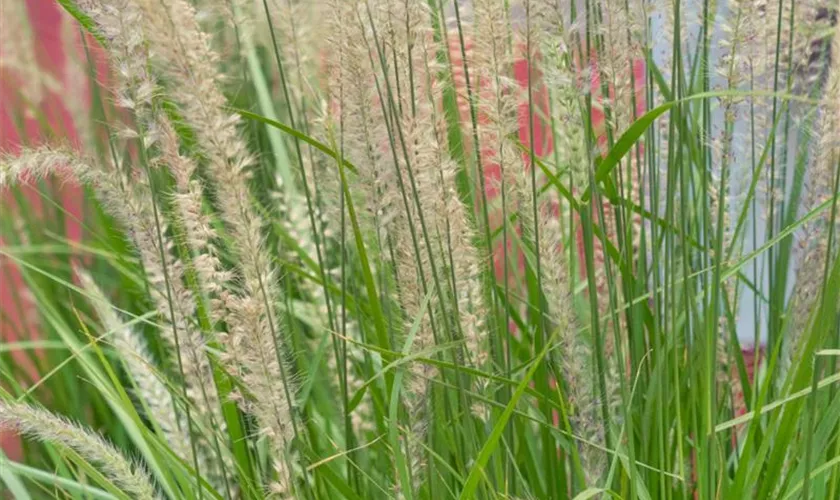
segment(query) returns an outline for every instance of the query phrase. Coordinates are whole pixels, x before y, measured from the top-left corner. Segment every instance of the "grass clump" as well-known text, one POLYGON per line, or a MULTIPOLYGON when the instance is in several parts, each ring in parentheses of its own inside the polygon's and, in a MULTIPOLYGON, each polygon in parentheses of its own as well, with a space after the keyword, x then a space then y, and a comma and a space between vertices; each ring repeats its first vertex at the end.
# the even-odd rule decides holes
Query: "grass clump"
MULTIPOLYGON (((30 88, 15 79, 21 146, 0 156, 0 186, 12 194, 2 217, 2 257, 25 284, 3 311, 3 329, 19 327, 18 313, 30 311, 35 338, 22 331, 0 350, 0 425, 28 437, 21 456, 3 458, 0 483, 21 498, 658 498, 837 498, 840 492, 840 398, 836 398, 840 341, 840 263, 837 240, 840 173, 840 44, 836 5, 750 2, 475 1, 193 2, 186 0, 60 1, 69 24, 63 36, 74 86, 30 88), (58 125, 41 114, 41 102, 52 93, 64 98, 71 120, 58 125), (83 186, 86 205, 77 216, 60 198, 71 183, 83 186), (49 131, 44 141, 24 134, 32 122, 49 131), (82 226, 81 238, 65 231, 68 216, 82 226), (52 207, 39 221, 35 204, 52 207), (79 99, 80 75, 91 84, 79 99), (759 352, 750 366, 742 351, 759 352)), ((2 48, 12 76, 32 72, 32 33, 2 48)))

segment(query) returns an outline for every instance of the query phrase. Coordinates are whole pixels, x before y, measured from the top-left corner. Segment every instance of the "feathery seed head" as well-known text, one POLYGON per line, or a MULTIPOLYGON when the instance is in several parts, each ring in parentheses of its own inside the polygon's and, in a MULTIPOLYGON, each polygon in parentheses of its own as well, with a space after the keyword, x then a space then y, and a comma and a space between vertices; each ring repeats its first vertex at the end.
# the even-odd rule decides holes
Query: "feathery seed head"
POLYGON ((133 463, 111 444, 92 431, 42 409, 20 403, 12 403, 0 400, 0 426, 14 429, 29 437, 65 447, 73 450, 86 460, 96 464, 104 475, 127 494, 139 500, 155 500, 159 498, 151 479, 139 464, 133 463))

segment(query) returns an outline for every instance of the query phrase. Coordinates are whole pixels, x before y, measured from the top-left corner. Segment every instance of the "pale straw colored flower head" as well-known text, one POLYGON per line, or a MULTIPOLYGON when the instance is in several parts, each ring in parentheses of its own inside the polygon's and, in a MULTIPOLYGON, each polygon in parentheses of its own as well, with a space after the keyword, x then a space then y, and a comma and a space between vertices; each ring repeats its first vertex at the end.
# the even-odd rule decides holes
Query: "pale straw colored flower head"
POLYGON ((82 458, 96 465, 106 478, 110 480, 126 494, 139 500, 155 500, 159 498, 150 476, 141 466, 128 459, 113 445, 94 432, 68 420, 50 413, 45 410, 25 404, 0 401, 0 428, 11 428, 29 437, 68 448, 79 454, 82 458))
MULTIPOLYGON (((236 258, 235 276, 225 280, 214 304, 223 311, 228 331, 218 334, 225 350, 221 358, 231 373, 242 378, 249 391, 246 405, 256 416, 263 433, 269 437, 278 457, 282 457, 291 432, 291 398, 295 393, 295 385, 285 366, 287 355, 275 306, 280 302, 270 258, 266 253, 261 232, 264 223, 255 209, 248 185, 248 169, 254 161, 238 128, 239 118, 225 110, 227 102, 221 90, 222 77, 217 65, 219 57, 211 48, 210 36, 201 29, 195 8, 184 0, 168 0, 163 3, 139 0, 130 2, 139 12, 136 26, 155 50, 150 54, 154 68, 176 84, 164 88, 180 107, 181 119, 194 130, 198 148, 207 161, 207 175, 212 184, 213 198, 229 233, 230 250, 236 258)), ((197 197, 194 191, 191 209, 184 211, 187 216, 195 215, 197 197)), ((203 349, 198 337, 186 335, 195 347, 203 349)), ((204 245, 200 221, 196 226, 199 244, 204 245)), ((204 363, 196 364, 201 358, 190 360, 194 368, 204 371, 204 363)), ((222 271, 212 262, 207 268, 208 273, 222 271)), ((185 304, 179 312, 192 312, 194 304, 185 304)), ((189 320, 180 325, 176 318, 175 327, 191 327, 189 320)), ((179 299, 187 295, 173 289, 173 296, 179 299)), ((183 187, 188 176, 182 175, 180 180, 183 187)))
MULTIPOLYGON (((793 312, 791 335, 786 343, 783 360, 788 362, 795 357, 802 344, 814 312, 818 307, 823 293, 826 262, 837 255, 837 239, 840 232, 840 217, 832 220, 833 208, 830 203, 817 218, 805 225, 801 234, 798 251, 800 258, 796 275, 796 283, 791 301, 793 312), (829 236, 833 233, 833 245, 829 248, 829 236)), ((819 111, 818 141, 808 173, 804 204, 804 210, 812 210, 836 196, 837 177, 840 173, 840 98, 840 31, 836 30, 831 42, 830 61, 819 111)))
POLYGON ((218 400, 208 359, 204 350, 204 339, 194 323, 195 301, 190 290, 183 283, 183 264, 172 256, 172 243, 165 235, 167 230, 156 221, 150 192, 145 184, 137 179, 130 179, 121 174, 123 168, 111 166, 107 170, 69 150, 42 147, 35 150, 24 150, 17 156, 4 158, 0 167, 0 173, 6 184, 16 182, 19 178, 29 176, 42 177, 53 174, 67 177, 92 187, 103 206, 130 234, 143 264, 152 297, 160 315, 162 337, 172 349, 173 356, 180 359, 187 393, 193 403, 202 410, 203 418, 209 418, 207 425, 211 428, 222 424, 218 400))
POLYGON ((156 364, 151 355, 142 334, 136 328, 126 325, 119 317, 114 307, 109 303, 108 299, 87 272, 76 268, 76 274, 89 297, 89 301, 94 308, 104 329, 103 334, 109 334, 108 340, 120 354, 126 369, 136 385, 136 396, 149 411, 148 417, 155 420, 168 444, 179 457, 187 461, 191 460, 190 434, 182 430, 184 423, 175 407, 172 396, 157 372, 156 364))

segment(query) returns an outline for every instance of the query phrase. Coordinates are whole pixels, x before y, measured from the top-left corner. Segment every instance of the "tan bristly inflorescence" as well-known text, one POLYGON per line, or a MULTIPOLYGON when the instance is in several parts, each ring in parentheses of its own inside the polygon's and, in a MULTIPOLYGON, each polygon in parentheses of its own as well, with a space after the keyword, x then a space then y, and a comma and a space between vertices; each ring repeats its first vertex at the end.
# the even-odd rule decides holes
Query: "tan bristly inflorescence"
MULTIPOLYGON (((837 242, 840 235, 840 214, 831 219, 836 209, 839 214, 840 209, 831 205, 839 203, 835 199, 816 218, 805 225, 798 250, 801 259, 796 274, 796 285, 791 299, 794 313, 790 338, 786 342, 783 362, 788 365, 801 347, 815 310, 820 304, 827 259, 837 254, 837 242), (834 239, 831 248, 829 238, 832 233, 834 239)), ((840 165, 840 56, 840 30, 836 29, 831 41, 825 40, 830 46, 831 59, 819 112, 820 116, 817 128, 818 144, 808 175, 804 209, 811 210, 832 199, 840 165)))
POLYGON ((73 127, 82 151, 93 151, 95 147, 95 133, 90 113, 89 104, 91 92, 88 64, 95 64, 94 58, 88 58, 83 46, 83 42, 79 24, 68 13, 62 16, 61 31, 61 38, 66 56, 64 67, 63 84, 66 91, 66 96, 63 102, 73 120, 73 127))
POLYGON ((159 426, 163 436, 178 456, 188 460, 191 456, 190 434, 181 427, 186 424, 177 411, 171 394, 157 371, 155 362, 140 331, 135 327, 125 324, 120 318, 116 310, 110 303, 102 291, 87 272, 77 269, 76 274, 89 297, 90 302, 97 314, 107 335, 107 341, 112 344, 121 355, 128 372, 136 385, 136 397, 140 399, 148 410, 150 415, 159 426))
POLYGON ((198 145, 207 158, 209 176, 213 183, 214 197, 230 236, 231 248, 237 258, 236 277, 223 284, 218 304, 222 309, 229 330, 218 337, 225 347, 223 359, 230 372, 242 379, 249 391, 242 401, 257 417, 263 433, 272 443, 279 484, 271 487, 275 490, 286 490, 289 472, 286 467, 286 447, 293 431, 292 412, 295 387, 286 359, 287 353, 274 304, 279 303, 274 270, 264 247, 261 231, 264 222, 255 209, 248 187, 248 169, 254 162, 237 127, 238 117, 226 111, 226 100, 220 89, 222 77, 217 68, 218 56, 210 47, 209 36, 200 29, 194 8, 185 1, 172 0, 162 8, 158 2, 138 1, 137 5, 143 14, 141 26, 157 50, 154 61, 161 71, 179 84, 168 90, 179 105, 183 118, 195 131, 198 145), (178 19, 177 27, 171 20, 178 19))
MULTIPOLYGON (((187 396, 199 411, 195 417, 204 422, 205 428, 224 430, 224 422, 208 356, 205 350, 207 340, 195 318, 199 300, 186 284, 188 268, 175 254, 175 243, 168 234, 158 200, 153 199, 146 175, 139 172, 129 175, 122 184, 128 195, 122 205, 115 201, 110 208, 130 231, 139 251, 155 303, 167 328, 161 330, 163 338, 168 340, 184 376, 187 396)), ((125 120, 118 135, 130 140, 136 139, 145 152, 149 167, 166 166, 172 171, 181 192, 188 189, 183 185, 195 168, 191 161, 178 153, 179 145, 170 122, 161 109, 157 97, 161 91, 149 69, 148 39, 140 29, 143 15, 137 6, 127 1, 121 4, 89 5, 86 10, 110 42, 109 51, 117 68, 116 104, 133 113, 134 121, 125 120)), ((188 243, 194 243, 196 232, 190 231, 198 222, 190 224, 191 217, 179 221, 185 226, 188 243)), ((208 454, 212 444, 207 441, 200 446, 200 455, 208 454)), ((209 470, 209 476, 221 477, 221 470, 209 470)), ((202 259, 196 259, 196 269, 204 269, 202 259)), ((124 169, 118 166, 115 171, 119 172, 124 169)), ((213 284, 217 280, 204 280, 213 284)), ((175 203, 183 209, 183 203, 175 203)))
MULTIPOLYGON (((95 167, 96 163, 68 149, 56 149, 43 147, 33 150, 25 150, 14 157, 4 157, 0 166, 0 187, 23 178, 35 179, 52 175, 69 179, 93 187, 102 204, 130 234, 143 264, 150 290, 159 313, 160 333, 176 360, 179 356, 187 396, 196 407, 204 410, 193 418, 206 419, 203 427, 211 429, 221 424, 212 373, 204 348, 204 341, 199 330, 191 322, 194 315, 195 303, 191 293, 183 284, 183 266, 171 253, 171 243, 165 238, 162 253, 150 192, 145 184, 121 175, 122 166, 103 168, 95 167)), ((212 461, 203 459, 203 455, 210 454, 210 443, 204 442, 200 448, 199 458, 210 465, 212 461)))
POLYGON ((139 500, 155 500, 159 497, 153 485, 152 480, 139 464, 133 463, 109 442, 92 431, 42 409, 22 403, 12 403, 0 400, 0 428, 8 428, 15 429, 23 434, 39 440, 60 445, 70 449, 77 453, 85 460, 98 465, 103 474, 121 488, 124 493, 139 500))
MULTIPOLYGON (((427 294, 429 302, 411 346, 412 352, 420 352, 436 345, 435 332, 444 339, 463 339, 464 352, 471 363, 484 363, 484 300, 481 288, 480 257, 474 245, 474 234, 465 207, 455 188, 456 163, 448 156, 441 104, 441 84, 437 81, 438 65, 436 58, 439 48, 427 26, 431 25, 427 8, 416 3, 385 1, 335 5, 329 62, 331 125, 341 124, 341 138, 346 157, 358 167, 358 177, 350 181, 363 206, 366 219, 376 237, 379 257, 394 266, 396 291, 404 319, 402 330, 407 334, 420 314, 427 294), (384 47, 388 49, 387 74, 383 71, 378 52, 384 47)), ((436 369, 420 362, 412 364, 410 381, 407 386, 409 413, 414 416, 409 452, 416 467, 424 462, 422 447, 411 444, 423 440, 430 380, 436 376, 436 369)))
POLYGON ((25 151, 18 158, 4 158, 0 179, 4 185, 16 181, 23 174, 40 177, 56 172, 92 186, 108 210, 128 229, 139 252, 163 326, 160 331, 171 347, 181 344, 179 355, 189 399, 201 410, 193 418, 207 419, 203 428, 225 429, 205 346, 208 340, 195 320, 197 300, 185 281, 193 269, 203 292, 211 301, 211 318, 224 321, 229 331, 217 333, 226 348, 223 358, 232 373, 241 377, 249 389, 245 405, 257 415, 264 432, 272 441, 279 482, 286 483, 284 447, 290 436, 293 383, 287 378, 288 387, 282 386, 285 351, 275 356, 278 341, 282 347, 282 338, 274 329, 279 325, 271 304, 277 303, 272 270, 262 247, 261 221, 255 212, 247 185, 247 167, 253 162, 236 128, 236 119, 222 110, 226 102, 217 85, 220 78, 214 65, 216 58, 193 20, 194 32, 174 31, 169 15, 189 22, 195 13, 186 2, 170 2, 165 11, 150 3, 125 1, 117 5, 83 1, 82 8, 95 22, 107 40, 117 75, 116 104, 133 113, 133 120, 124 120, 115 138, 136 143, 144 150, 150 168, 168 167, 176 181, 174 227, 184 230, 187 248, 196 255, 187 264, 174 257, 175 244, 142 172, 127 172, 128 165, 117 164, 99 168, 96 163, 64 149, 47 148, 25 151), (151 54, 151 63, 165 62, 166 75, 201 83, 199 91, 180 85, 171 93, 182 106, 183 119, 195 128, 199 143, 207 156, 216 197, 232 237, 239 264, 233 273, 224 269, 215 251, 218 236, 202 213, 203 187, 194 177, 195 165, 180 153, 177 135, 156 100, 161 90, 148 71, 151 54))

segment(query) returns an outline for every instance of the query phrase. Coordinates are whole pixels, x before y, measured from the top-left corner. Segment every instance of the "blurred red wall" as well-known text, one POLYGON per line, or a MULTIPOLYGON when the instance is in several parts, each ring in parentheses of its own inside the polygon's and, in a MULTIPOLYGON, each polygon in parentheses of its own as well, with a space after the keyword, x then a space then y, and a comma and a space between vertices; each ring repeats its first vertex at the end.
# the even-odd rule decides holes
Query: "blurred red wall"
MULTIPOLYGON (((42 83, 16 70, 0 64, 0 150, 13 153, 23 145, 35 145, 48 139, 78 143, 73 121, 59 93, 69 84, 85 86, 86 82, 69 82, 73 75, 83 75, 87 70, 68 72, 68 64, 78 64, 85 59, 78 34, 74 36, 77 43, 64 48, 62 29, 73 29, 63 23, 73 22, 54 0, 4 0, 2 20, 0 26, 7 33, 0 38, 0 53, 4 59, 15 57, 16 47, 12 47, 8 40, 24 41, 31 40, 31 48, 37 62, 37 68, 57 84, 43 89, 43 100, 34 106, 49 125, 42 128, 21 90, 42 83), (32 37, 21 36, 22 25, 16 15, 8 14, 13 11, 27 14, 32 37), (73 60, 69 60, 64 50, 79 50, 73 60), (24 126, 20 131, 15 123, 22 118, 24 126)), ((26 295, 20 274, 10 259, 0 256, 0 342, 11 342, 20 336, 37 337, 37 325, 32 322, 32 306, 25 303, 26 295), (24 300, 22 311, 17 307, 15 297, 24 300)), ((62 204, 70 216, 66 218, 66 237, 78 241, 83 234, 78 221, 82 216, 81 189, 77 186, 63 182, 59 187, 62 204)), ((14 436, 0 431, 0 446, 13 460, 20 456, 20 444, 14 436)), ((43 206, 40 194, 34 187, 26 186, 24 192, 33 210, 39 214, 43 206)), ((9 192, 1 192, 0 197, 0 210, 15 210, 13 198, 9 192)), ((21 356, 13 356, 17 362, 25 363, 21 356)), ((6 244, 0 233, 0 247, 6 244)))

